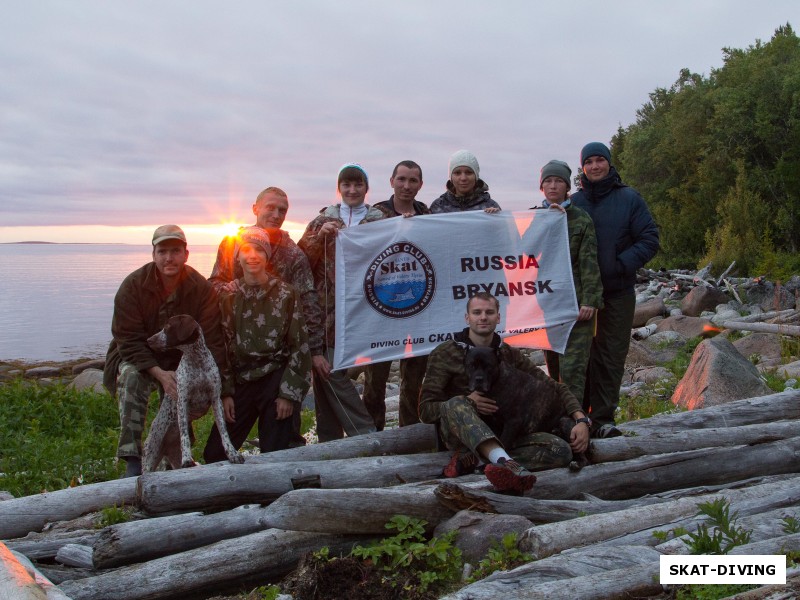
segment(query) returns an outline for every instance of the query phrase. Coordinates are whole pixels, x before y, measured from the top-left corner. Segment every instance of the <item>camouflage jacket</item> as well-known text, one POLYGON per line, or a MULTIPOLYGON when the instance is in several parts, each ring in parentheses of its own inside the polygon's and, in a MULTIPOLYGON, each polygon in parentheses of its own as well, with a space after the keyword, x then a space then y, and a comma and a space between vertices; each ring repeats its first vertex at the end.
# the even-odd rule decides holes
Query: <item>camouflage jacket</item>
MULTIPOLYGON (((401 216, 401 214, 396 211, 394 203, 394 194, 388 200, 376 203, 373 207, 383 212, 385 218, 389 218, 401 216)), ((415 215, 424 215, 432 213, 425 203, 415 200, 413 202, 413 207, 415 215)))
POLYGON ((475 190, 468 196, 464 197, 455 195, 452 183, 448 180, 446 187, 448 191, 443 194, 432 203, 430 207, 430 212, 434 214, 475 210, 483 210, 487 208, 500 208, 500 205, 490 197, 488 185, 479 178, 475 190))
MULTIPOLYGON (((311 266, 318 295, 323 304, 325 337, 323 345, 333 348, 335 341, 335 236, 324 239, 316 234, 326 222, 336 222, 341 229, 346 226, 344 222, 340 217, 340 205, 332 205, 320 211, 319 215, 308 225, 298 245, 305 253, 311 266)), ((384 212, 368 205, 368 211, 366 216, 359 224, 375 221, 384 218, 384 212)))
MULTIPOLYGON (((419 404, 420 420, 425 423, 436 423, 440 417, 440 403, 457 396, 469 395, 468 379, 464 366, 465 346, 473 345, 468 335, 468 327, 461 332, 455 334, 454 339, 445 342, 436 347, 429 356, 426 373, 421 390, 419 404)), ((507 345, 495 334, 492 346, 498 347, 503 361, 555 387, 564 405, 566 416, 583 409, 578 401, 564 384, 555 381, 549 377, 518 350, 507 345)))
POLYGON ((187 314, 194 318, 202 328, 205 341, 220 370, 223 384, 223 397, 232 390, 221 327, 217 295, 205 277, 189 266, 185 266, 177 288, 170 294, 165 293, 155 262, 150 262, 132 273, 125 278, 115 296, 111 330, 113 338, 108 349, 104 371, 104 385, 112 395, 116 395, 116 381, 120 363, 124 361, 133 364, 140 372, 156 366, 172 372, 177 368, 182 354, 180 350, 174 349, 155 351, 148 346, 147 339, 162 329, 170 317, 183 314, 187 314))
MULTIPOLYGON (((585 211, 570 203, 565 208, 566 213, 572 273, 577 299, 579 306, 589 306, 600 310, 603 306, 603 289, 597 257, 597 243, 593 221, 585 211)), ((535 209, 544 209, 544 207, 535 207, 535 209)))
MULTIPOLYGON (((322 354, 323 338, 323 315, 310 266, 307 258, 285 231, 279 230, 280 235, 277 241, 272 243, 272 255, 268 262, 267 269, 270 274, 293 286, 300 296, 303 315, 308 334, 308 342, 312 356, 322 354)), ((233 260, 239 243, 235 236, 227 236, 219 245, 216 261, 209 279, 217 292, 228 282, 241 278, 243 274, 241 266, 233 260)))
POLYGON ((246 284, 243 279, 239 279, 239 289, 233 293, 223 291, 220 295, 223 328, 229 361, 233 369, 236 382, 254 381, 272 372, 285 367, 278 396, 297 403, 302 402, 310 385, 311 358, 297 292, 289 285, 272 276, 267 283, 255 286, 246 284))

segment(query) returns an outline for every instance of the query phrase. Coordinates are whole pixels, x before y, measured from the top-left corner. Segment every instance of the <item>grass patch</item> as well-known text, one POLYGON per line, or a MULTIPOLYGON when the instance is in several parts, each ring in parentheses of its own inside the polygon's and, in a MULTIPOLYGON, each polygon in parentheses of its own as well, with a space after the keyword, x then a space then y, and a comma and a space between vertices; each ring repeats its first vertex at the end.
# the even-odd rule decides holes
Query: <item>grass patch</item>
POLYGON ((119 427, 119 417, 115 401, 107 395, 89 391, 75 391, 63 385, 42 386, 31 382, 17 380, 0 387, 0 489, 5 489, 16 497, 66 488, 72 485, 92 483, 117 478, 123 470, 115 458, 119 427))

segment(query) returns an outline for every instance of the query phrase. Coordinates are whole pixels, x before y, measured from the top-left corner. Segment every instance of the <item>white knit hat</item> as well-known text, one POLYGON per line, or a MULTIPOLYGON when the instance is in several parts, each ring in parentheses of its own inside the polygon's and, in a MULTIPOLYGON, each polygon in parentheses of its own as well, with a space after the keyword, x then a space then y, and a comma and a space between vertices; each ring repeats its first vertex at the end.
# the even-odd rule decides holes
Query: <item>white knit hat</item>
POLYGON ((479 166, 477 158, 469 150, 459 150, 452 155, 449 162, 448 180, 455 169, 461 166, 465 166, 471 169, 476 174, 476 179, 480 178, 479 166))

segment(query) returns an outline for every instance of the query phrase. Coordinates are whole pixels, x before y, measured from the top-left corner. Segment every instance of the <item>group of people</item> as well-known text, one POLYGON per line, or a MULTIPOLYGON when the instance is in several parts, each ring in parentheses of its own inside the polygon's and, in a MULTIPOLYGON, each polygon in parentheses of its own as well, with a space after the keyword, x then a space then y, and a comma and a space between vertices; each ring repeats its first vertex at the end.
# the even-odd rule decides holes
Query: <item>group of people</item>
MULTIPOLYGON (((381 219, 475 210, 493 213, 501 210, 481 176, 475 155, 462 149, 451 156, 446 191, 428 206, 416 198, 423 185, 422 168, 410 159, 396 164, 389 181, 394 193, 388 200, 368 205, 369 177, 362 165, 348 162, 338 172, 337 189, 342 202, 327 206, 310 222, 297 245, 281 227, 290 208, 286 192, 274 186, 261 191, 252 207, 256 223, 221 241, 211 276, 207 280, 187 264, 189 252, 185 235, 177 225, 160 226, 153 235, 153 260, 125 278, 115 298, 112 335, 104 373, 105 386, 118 396, 121 427, 117 456, 126 461, 126 476, 140 475, 142 439, 149 397, 153 390, 177 398, 175 373, 181 352, 151 350, 146 341, 173 315, 188 314, 199 322, 223 378, 222 399, 230 439, 238 449, 257 420, 261 452, 301 445, 300 404, 313 384, 318 439, 322 442, 382 430, 385 424, 385 391, 391 363, 372 363, 366 367, 363 398, 345 371, 332 370, 335 335, 335 250, 338 230, 381 219)), ((437 424, 441 440, 455 453, 443 472, 451 477, 482 468, 497 489, 523 491, 534 483, 530 470, 567 464, 572 454, 586 451, 590 437, 618 435, 614 420, 633 316, 635 272, 658 252, 658 231, 642 198, 620 180, 606 145, 594 141, 581 150, 580 190, 571 195, 572 171, 566 163, 554 159, 541 168, 540 189, 544 195, 542 208, 566 213, 573 277, 580 311, 564 354, 545 353, 550 378, 494 332, 501 319, 499 301, 482 292, 467 301, 464 330, 426 356, 403 359, 400 363, 400 427, 421 422, 437 424), (493 400, 469 389, 462 359, 469 345, 495 347, 504 360, 553 386, 564 406, 564 415, 576 420, 568 442, 544 432, 528 432, 526 461, 513 459, 514 449, 501 446, 490 417, 497 409, 493 400)), ((220 434, 215 425, 203 451, 206 463, 225 459, 220 434)))

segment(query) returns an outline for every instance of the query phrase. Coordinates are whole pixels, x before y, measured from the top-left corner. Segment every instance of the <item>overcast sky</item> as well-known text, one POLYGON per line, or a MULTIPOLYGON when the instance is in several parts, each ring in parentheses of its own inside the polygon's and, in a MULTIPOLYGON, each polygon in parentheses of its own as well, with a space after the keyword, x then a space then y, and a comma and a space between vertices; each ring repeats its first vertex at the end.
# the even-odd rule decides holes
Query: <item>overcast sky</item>
POLYGON ((341 163, 359 161, 370 174, 370 203, 388 198, 391 169, 398 161, 411 158, 422 164, 425 184, 418 198, 429 203, 444 191, 449 156, 461 147, 474 151, 493 197, 507 210, 522 210, 539 201, 538 170, 551 158, 566 160, 575 170, 580 146, 589 141, 609 141, 619 125, 628 126, 655 87, 670 87, 684 67, 703 74, 722 65, 722 47, 745 48, 757 40, 768 41, 779 24, 799 25, 800 3, 792 1, 551 2, 525 1, 238 1, 37 2, 3 2, 0 34, 0 242, 30 240, 148 243, 153 226, 174 221, 195 232, 190 243, 217 243, 218 231, 203 234, 199 226, 229 220, 251 223, 250 207, 259 190, 276 184, 290 195, 289 219, 301 228, 336 197, 336 176, 341 163))

